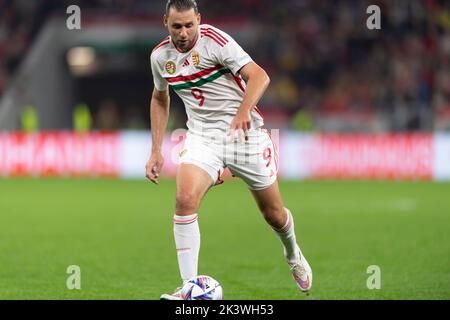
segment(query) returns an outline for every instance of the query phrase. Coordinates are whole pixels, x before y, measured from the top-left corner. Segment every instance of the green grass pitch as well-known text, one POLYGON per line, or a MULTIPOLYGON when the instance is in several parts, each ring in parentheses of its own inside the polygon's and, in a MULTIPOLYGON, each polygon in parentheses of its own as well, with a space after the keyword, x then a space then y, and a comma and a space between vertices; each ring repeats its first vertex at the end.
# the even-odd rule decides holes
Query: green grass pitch
MULTIPOLYGON (((227 299, 450 299, 450 184, 425 182, 310 182, 279 182, 284 202, 293 212, 298 240, 314 271, 313 289, 307 297, 296 288, 283 256, 280 242, 260 215, 250 194, 242 181, 232 179, 210 190, 198 212, 202 237, 199 272, 213 276, 221 282, 227 299), (369 265, 378 265, 381 269, 381 289, 369 290, 366 285, 369 265)), ((172 231, 172 217, 174 210, 175 182, 165 179, 157 186, 145 181, 102 179, 1 179, 0 184, 0 299, 159 299, 160 294, 170 291, 180 284, 172 231), (78 265, 81 269, 81 290, 67 290, 68 265, 78 265)))

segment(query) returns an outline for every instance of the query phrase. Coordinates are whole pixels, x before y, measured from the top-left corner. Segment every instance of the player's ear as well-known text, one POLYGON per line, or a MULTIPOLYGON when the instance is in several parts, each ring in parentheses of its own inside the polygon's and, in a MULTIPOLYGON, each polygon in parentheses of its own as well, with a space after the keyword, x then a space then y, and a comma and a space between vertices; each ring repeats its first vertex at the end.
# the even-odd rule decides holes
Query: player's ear
POLYGON ((201 15, 199 12, 197 15, 197 20, 198 24, 201 24, 201 15))
POLYGON ((163 19, 163 23, 165 27, 168 27, 168 18, 166 14, 164 14, 163 19))

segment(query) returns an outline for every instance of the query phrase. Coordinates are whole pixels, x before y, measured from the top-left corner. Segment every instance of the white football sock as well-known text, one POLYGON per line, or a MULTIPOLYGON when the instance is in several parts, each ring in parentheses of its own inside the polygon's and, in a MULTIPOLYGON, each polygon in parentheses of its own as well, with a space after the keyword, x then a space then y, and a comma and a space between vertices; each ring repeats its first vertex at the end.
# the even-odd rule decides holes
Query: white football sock
POLYGON ((183 216, 174 215, 174 235, 177 253, 180 274, 184 284, 188 279, 197 275, 199 250, 200 248, 200 233, 197 218, 197 214, 191 214, 193 215, 183 216))
POLYGON ((296 238, 294 230, 294 223, 292 215, 288 208, 284 208, 287 215, 287 219, 285 224, 282 228, 278 229, 273 228, 273 229, 281 241, 284 249, 284 253, 287 260, 290 265, 295 264, 301 257, 301 252, 299 247, 296 242, 296 238))

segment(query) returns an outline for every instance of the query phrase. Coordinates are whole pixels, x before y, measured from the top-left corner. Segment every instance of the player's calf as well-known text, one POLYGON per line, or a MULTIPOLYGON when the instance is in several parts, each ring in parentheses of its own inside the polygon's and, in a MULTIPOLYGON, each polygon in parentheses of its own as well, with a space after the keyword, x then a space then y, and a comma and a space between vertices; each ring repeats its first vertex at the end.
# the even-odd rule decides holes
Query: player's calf
POLYGON ((267 223, 275 230, 282 229, 285 224, 286 224, 287 218, 286 212, 283 206, 273 207, 275 206, 271 206, 267 207, 261 208, 261 211, 267 223))

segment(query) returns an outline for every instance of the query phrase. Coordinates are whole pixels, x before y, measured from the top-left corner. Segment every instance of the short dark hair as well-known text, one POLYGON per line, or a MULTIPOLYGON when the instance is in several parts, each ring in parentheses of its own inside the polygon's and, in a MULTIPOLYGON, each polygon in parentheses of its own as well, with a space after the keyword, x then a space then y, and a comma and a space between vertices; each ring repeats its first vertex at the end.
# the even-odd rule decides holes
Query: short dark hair
POLYGON ((177 11, 181 12, 182 11, 186 11, 192 9, 194 9, 195 13, 198 14, 198 7, 196 1, 197 0, 168 0, 166 6, 166 15, 168 15, 171 7, 174 7, 177 11))

